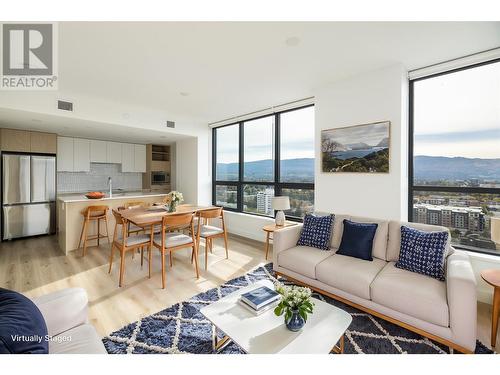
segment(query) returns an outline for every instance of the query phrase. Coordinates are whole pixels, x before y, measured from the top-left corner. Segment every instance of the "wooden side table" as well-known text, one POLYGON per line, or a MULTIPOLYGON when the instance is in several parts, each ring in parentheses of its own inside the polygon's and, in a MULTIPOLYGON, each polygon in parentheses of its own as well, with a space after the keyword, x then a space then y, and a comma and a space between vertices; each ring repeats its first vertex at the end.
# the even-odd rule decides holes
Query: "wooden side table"
POLYGON ((489 269, 481 271, 481 276, 484 281, 490 285, 494 287, 494 293, 492 309, 492 319, 491 342, 491 346, 494 347, 496 346, 496 341, 498 326, 498 321, 500 309, 500 269, 489 269))
POLYGON ((268 258, 268 254, 269 250, 270 240, 272 240, 271 234, 278 230, 295 225, 297 224, 293 222, 284 222, 286 223, 282 226, 278 226, 274 224, 267 225, 263 227, 264 232, 266 232, 265 257, 266 261, 268 258))

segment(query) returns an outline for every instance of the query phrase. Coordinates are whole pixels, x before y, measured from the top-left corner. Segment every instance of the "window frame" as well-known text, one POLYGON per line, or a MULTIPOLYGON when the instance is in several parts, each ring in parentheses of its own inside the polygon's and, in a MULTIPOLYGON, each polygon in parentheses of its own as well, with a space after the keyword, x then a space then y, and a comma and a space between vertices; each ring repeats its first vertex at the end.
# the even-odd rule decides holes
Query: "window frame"
MULTIPOLYGON (((416 82, 475 68, 496 63, 500 63, 500 58, 498 58, 466 66, 413 79, 409 79, 409 93, 408 97, 409 103, 409 108, 408 147, 408 221, 413 223, 413 198, 415 192, 441 192, 445 193, 484 194, 496 194, 500 195, 500 188, 461 187, 455 186, 414 185, 414 167, 413 163, 414 151, 414 131, 415 127, 414 120, 414 83, 416 82)), ((484 254, 500 256, 500 252, 496 252, 493 250, 486 249, 459 244, 452 244, 453 247, 457 249, 480 253, 484 254)))
MULTIPOLYGON (((281 130, 281 114, 295 111, 310 107, 314 107, 314 103, 302 106, 293 108, 243 120, 212 128, 212 204, 216 205, 216 187, 222 185, 237 186, 237 208, 224 207, 224 210, 268 218, 272 217, 262 214, 243 211, 243 185, 252 185, 273 186, 275 196, 280 196, 283 189, 303 189, 314 190, 314 182, 310 183, 280 182, 280 178, 281 130), (274 177, 273 181, 244 181, 244 123, 250 121, 267 117, 274 117, 273 131, 274 137, 273 153, 274 155, 274 177), (217 129, 229 126, 238 126, 239 136, 238 165, 238 181, 233 181, 217 180, 217 129)), ((303 218, 286 215, 286 220, 301 222, 303 218)))

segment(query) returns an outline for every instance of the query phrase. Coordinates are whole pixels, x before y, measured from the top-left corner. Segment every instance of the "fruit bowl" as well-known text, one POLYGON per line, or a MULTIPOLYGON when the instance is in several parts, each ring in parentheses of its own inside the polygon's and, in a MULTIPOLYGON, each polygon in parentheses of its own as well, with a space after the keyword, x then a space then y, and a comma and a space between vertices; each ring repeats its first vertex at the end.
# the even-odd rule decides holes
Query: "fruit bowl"
POLYGON ((104 197, 105 195, 105 194, 101 192, 96 192, 90 192, 84 195, 89 199, 100 199, 104 197))

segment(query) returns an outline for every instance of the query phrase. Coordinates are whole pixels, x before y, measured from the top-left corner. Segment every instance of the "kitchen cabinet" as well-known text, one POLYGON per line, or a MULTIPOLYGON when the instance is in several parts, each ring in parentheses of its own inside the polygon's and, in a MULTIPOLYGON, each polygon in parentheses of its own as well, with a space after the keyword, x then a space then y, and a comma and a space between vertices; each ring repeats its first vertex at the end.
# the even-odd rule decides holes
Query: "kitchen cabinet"
POLYGON ((57 172, 73 172, 74 156, 74 139, 67 137, 57 137, 57 172))
POLYGON ((30 150, 32 153, 36 153, 55 154, 57 151, 57 135, 52 133, 36 132, 30 132, 30 150))
POLYGON ((90 161, 94 163, 106 163, 107 161, 107 143, 106 141, 94 140, 90 140, 90 161))
POLYGON ((117 142, 107 142, 107 163, 115 163, 120 164, 122 161, 122 144, 117 142))
POLYGON ((75 138, 73 146, 74 146, 74 150, 73 171, 76 172, 90 172, 90 141, 87 139, 83 139, 75 138))
POLYGON ((135 149, 134 144, 130 144, 124 143, 121 148, 122 152, 122 172, 135 172, 135 149))
POLYGON ((135 150, 134 155, 135 158, 134 163, 135 172, 139 172, 144 173, 146 172, 146 146, 144 145, 139 145, 137 144, 133 146, 135 150))
POLYGON ((1 129, 1 151, 22 152, 30 152, 31 148, 30 137, 30 132, 28 131, 12 129, 1 129))

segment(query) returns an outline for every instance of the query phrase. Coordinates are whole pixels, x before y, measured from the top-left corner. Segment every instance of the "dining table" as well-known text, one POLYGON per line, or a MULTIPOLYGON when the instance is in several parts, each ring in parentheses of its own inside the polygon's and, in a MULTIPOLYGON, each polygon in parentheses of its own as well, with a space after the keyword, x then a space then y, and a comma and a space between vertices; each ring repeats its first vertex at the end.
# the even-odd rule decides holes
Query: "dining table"
POLYGON ((161 224, 164 216, 188 213, 193 213, 195 214, 201 211, 217 208, 216 206, 205 206, 189 204, 184 204, 177 207, 175 212, 169 212, 166 206, 161 205, 146 207, 139 207, 122 210, 119 212, 123 218, 140 227, 150 227, 161 224))

